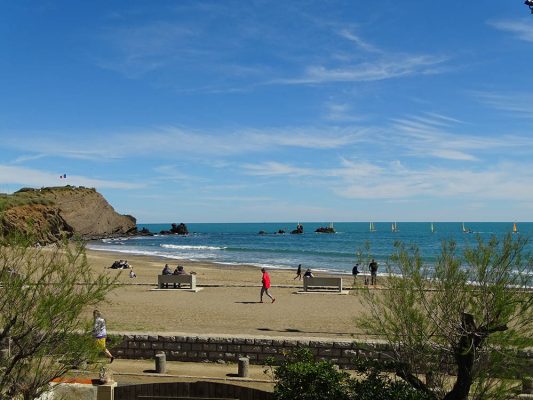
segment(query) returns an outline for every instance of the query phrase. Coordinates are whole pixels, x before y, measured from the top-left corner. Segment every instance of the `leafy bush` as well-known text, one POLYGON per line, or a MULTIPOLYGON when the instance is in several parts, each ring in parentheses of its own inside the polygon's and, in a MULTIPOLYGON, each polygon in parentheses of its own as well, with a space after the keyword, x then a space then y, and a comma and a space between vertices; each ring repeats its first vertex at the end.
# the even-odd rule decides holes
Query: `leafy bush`
POLYGON ((339 371, 335 365, 327 361, 315 361, 313 356, 309 349, 299 348, 286 354, 285 358, 276 365, 275 360, 270 360, 266 363, 272 368, 275 381, 274 396, 275 400, 323 400, 327 399, 344 400, 432 400, 433 397, 417 391, 405 382, 393 380, 379 373, 376 369, 365 366, 360 366, 359 371, 364 379, 359 380, 352 377, 344 371, 339 371))

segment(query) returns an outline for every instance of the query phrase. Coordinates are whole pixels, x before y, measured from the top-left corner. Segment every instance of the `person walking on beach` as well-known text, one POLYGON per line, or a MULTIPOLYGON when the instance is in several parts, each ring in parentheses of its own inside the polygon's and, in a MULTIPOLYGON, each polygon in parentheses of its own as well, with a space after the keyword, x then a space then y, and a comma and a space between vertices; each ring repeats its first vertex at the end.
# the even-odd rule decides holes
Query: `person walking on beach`
POLYGON ((110 363, 114 362, 114 358, 106 346, 106 339, 107 335, 106 328, 106 323, 99 310, 95 309, 93 312, 94 322, 93 335, 95 338, 97 347, 110 359, 110 363))
POLYGON ((358 268, 359 267, 359 263, 356 263, 353 268, 352 270, 352 274, 354 279, 353 284, 355 285, 357 280, 357 276, 360 272, 358 268))
POLYGON ((269 289, 271 285, 270 282, 270 278, 268 273, 265 268, 261 268, 262 276, 262 286, 260 294, 260 303, 263 303, 263 295, 265 294, 271 299, 273 304, 275 302, 275 298, 270 294, 269 289))
POLYGON ((297 269, 296 276, 292 279, 295 280, 297 278, 299 278, 300 281, 302 278, 302 271, 301 264, 299 264, 297 269))
POLYGON ((378 264, 373 258, 369 265, 369 269, 371 274, 371 285, 374 285, 375 287, 377 280, 377 276, 378 264))

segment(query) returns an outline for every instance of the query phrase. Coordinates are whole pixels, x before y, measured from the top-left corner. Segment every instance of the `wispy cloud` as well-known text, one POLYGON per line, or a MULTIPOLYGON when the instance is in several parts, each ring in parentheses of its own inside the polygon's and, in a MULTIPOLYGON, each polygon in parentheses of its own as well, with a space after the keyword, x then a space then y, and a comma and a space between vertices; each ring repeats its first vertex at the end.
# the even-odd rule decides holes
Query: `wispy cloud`
POLYGON ((246 174, 256 176, 271 176, 287 176, 294 177, 311 176, 316 175, 317 171, 313 169, 298 167, 293 166, 288 164, 277 162, 272 161, 259 164, 247 164, 241 165, 246 174))
POLYGON ((36 187, 53 186, 67 183, 76 186, 94 187, 98 189, 138 189, 146 186, 141 183, 136 183, 107 180, 103 180, 74 175, 69 175, 66 180, 59 180, 59 173, 53 173, 41 170, 10 166, 0 165, 0 183, 5 184, 16 184, 36 187))
POLYGON ((533 118, 533 107, 530 105, 533 104, 533 95, 529 93, 522 93, 518 92, 510 93, 493 92, 473 91, 471 93, 478 101, 491 107, 511 114, 514 116, 528 119, 533 118))
POLYGON ((344 38, 356 44, 356 46, 365 51, 370 52, 383 54, 382 50, 366 41, 348 29, 344 28, 339 31, 339 35, 344 38))
POLYGON ((101 162, 136 156, 157 154, 165 158, 179 154, 183 157, 206 155, 214 156, 221 155, 227 156, 257 152, 264 152, 271 149, 287 147, 313 149, 334 149, 364 141, 367 129, 356 127, 339 128, 326 126, 322 128, 316 127, 294 127, 255 129, 240 128, 232 131, 205 132, 170 126, 150 129, 140 129, 132 132, 90 133, 82 135, 77 141, 68 140, 68 136, 58 133, 50 133, 42 134, 38 132, 26 133, 21 132, 14 138, 4 140, 3 146, 27 152, 33 152, 42 157, 58 157, 97 161, 101 162))
POLYGON ((530 21, 526 20, 499 20, 497 21, 490 21, 489 24, 495 28, 502 31, 509 32, 515 35, 518 39, 529 42, 533 42, 533 27, 530 21))
POLYGON ((400 55, 402 56, 390 57, 387 59, 380 59, 373 62, 365 62, 357 64, 338 67, 328 67, 321 65, 312 65, 307 67, 301 77, 293 78, 279 79, 271 81, 272 84, 313 84, 343 82, 363 82, 384 80, 415 75, 433 74, 437 72, 436 67, 440 66, 449 59, 447 57, 426 55, 400 55))

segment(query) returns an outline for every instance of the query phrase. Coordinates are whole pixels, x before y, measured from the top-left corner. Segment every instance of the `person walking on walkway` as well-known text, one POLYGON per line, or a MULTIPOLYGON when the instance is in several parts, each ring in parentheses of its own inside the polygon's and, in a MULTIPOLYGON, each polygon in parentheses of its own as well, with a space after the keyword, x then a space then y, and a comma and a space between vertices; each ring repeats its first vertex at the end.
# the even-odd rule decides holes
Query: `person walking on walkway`
POLYGON ((271 300, 273 304, 275 302, 275 298, 270 294, 269 289, 271 285, 270 282, 270 278, 268 273, 265 268, 261 268, 262 276, 262 286, 260 294, 260 303, 263 303, 263 295, 266 294, 271 300))
POLYGON ((110 363, 114 362, 114 358, 106 346, 106 339, 107 335, 106 328, 106 323, 99 310, 95 309, 93 312, 94 322, 93 335, 95 338, 97 347, 110 359, 110 363))

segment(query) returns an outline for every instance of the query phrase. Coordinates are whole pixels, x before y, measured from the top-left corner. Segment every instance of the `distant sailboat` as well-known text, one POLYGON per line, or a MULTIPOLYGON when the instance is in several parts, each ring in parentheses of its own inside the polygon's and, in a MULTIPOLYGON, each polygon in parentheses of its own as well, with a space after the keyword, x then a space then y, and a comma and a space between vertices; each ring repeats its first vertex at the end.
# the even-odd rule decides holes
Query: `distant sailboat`
POLYGON ((519 233, 517 226, 517 224, 515 223, 513 223, 513 231, 512 229, 513 234, 515 234, 519 233))
POLYGON ((436 232, 435 231, 434 225, 432 222, 430 226, 431 232, 432 233, 436 232))
POLYGON ((369 228, 370 232, 375 232, 376 230, 373 222, 370 222, 370 226, 369 228))
POLYGON ((472 230, 468 228, 466 228, 464 222, 462 224, 462 229, 463 233, 472 233, 472 230))
POLYGON ((397 226, 397 224, 398 223, 394 222, 391 227, 392 232, 398 232, 399 230, 397 226))

